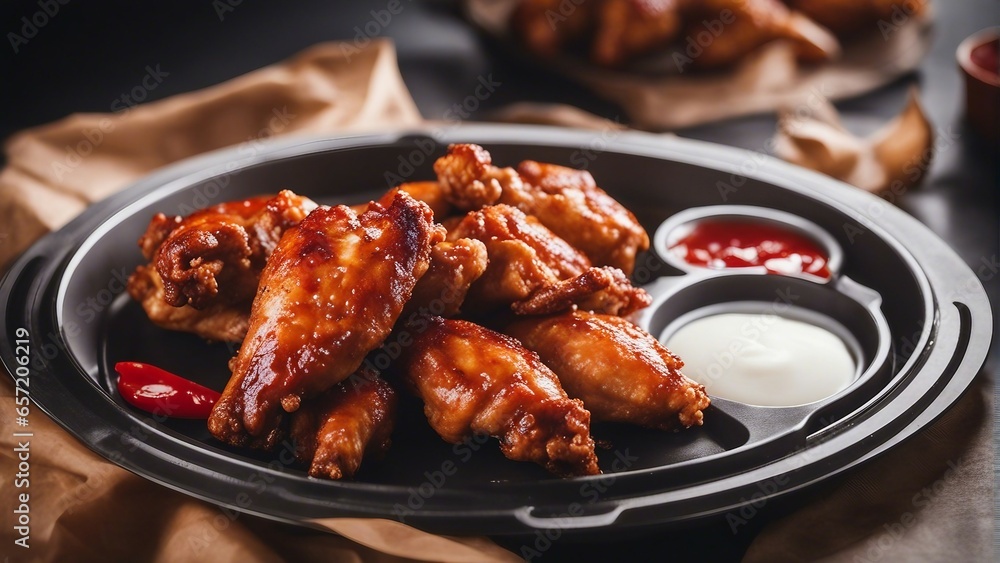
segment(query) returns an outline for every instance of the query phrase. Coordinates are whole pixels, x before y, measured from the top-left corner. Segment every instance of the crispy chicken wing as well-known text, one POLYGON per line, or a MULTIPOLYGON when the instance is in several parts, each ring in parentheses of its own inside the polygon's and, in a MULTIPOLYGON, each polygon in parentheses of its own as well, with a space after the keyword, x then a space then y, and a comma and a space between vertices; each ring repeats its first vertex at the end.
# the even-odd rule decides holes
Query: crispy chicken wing
POLYGON ((587 311, 596 311, 613 315, 626 316, 649 305, 652 300, 649 294, 641 288, 634 287, 620 269, 609 267, 590 268, 581 275, 540 288, 528 297, 512 304, 513 311, 520 315, 543 315, 563 311, 574 307, 587 311))
POLYGON ((607 66, 619 66, 634 57, 665 46, 677 36, 682 25, 679 0, 606 0, 598 7, 597 29, 591 53, 592 58, 596 63, 607 66))
POLYGON ((472 286, 469 297, 479 310, 504 306, 527 297, 540 288, 583 273, 590 267, 589 259, 543 226, 515 208, 504 205, 495 205, 468 213, 448 234, 449 241, 465 238, 479 240, 485 244, 489 261, 486 271, 472 286))
POLYGON ((493 165, 490 153, 480 146, 472 144, 453 144, 448 147, 448 152, 436 160, 434 166, 435 172, 448 200, 460 210, 475 210, 496 203, 504 190, 521 186, 520 176, 511 168, 500 168, 493 165))
POLYGON ((132 298, 140 303, 149 319, 158 326, 168 329, 192 333, 207 340, 227 342, 239 342, 245 337, 249 321, 250 300, 237 302, 218 301, 200 309, 187 305, 176 307, 166 302, 163 284, 157 271, 152 265, 138 266, 128 280, 127 289, 132 298))
POLYGON ((278 438, 282 412, 295 412, 303 398, 314 396, 338 383, 356 370, 367 353, 381 344, 390 332, 418 280, 428 268, 431 247, 445 237, 443 228, 433 223, 430 207, 399 191, 357 215, 347 206, 319 207, 281 239, 262 273, 259 292, 253 304, 247 338, 231 363, 232 376, 209 419, 209 429, 216 438, 234 445, 251 445, 266 449, 272 447, 278 438))
POLYGON ((484 242, 489 260, 486 270, 470 289, 468 310, 474 312, 509 306, 518 314, 547 314, 575 306, 612 314, 628 314, 649 304, 650 298, 644 290, 634 287, 620 270, 608 267, 594 268, 585 256, 533 218, 513 207, 500 204, 471 212, 449 232, 449 238, 467 237, 484 242))
POLYGON ((443 186, 439 182, 433 181, 420 181, 401 184, 396 188, 407 193, 414 198, 427 204, 433 212, 435 220, 439 221, 449 216, 453 209, 451 204, 448 200, 443 186))
POLYGON ((533 52, 550 57, 558 54, 563 48, 584 36, 592 27, 593 2, 557 0, 522 0, 512 13, 510 23, 514 32, 518 33, 533 52))
POLYGON ((562 279, 578 275, 591 266, 590 260, 582 253, 547 228, 537 220, 514 207, 506 205, 494 205, 468 213, 448 234, 448 239, 453 241, 462 238, 471 238, 485 242, 488 250, 492 242, 503 241, 520 241, 532 249, 537 260, 548 269, 555 278, 562 279))
POLYGON ((778 0, 701 0, 689 3, 690 11, 686 33, 692 37, 705 32, 704 20, 718 20, 724 22, 726 27, 702 48, 702 52, 693 60, 696 66, 704 68, 725 66, 737 62, 748 53, 767 43, 777 40, 787 40, 792 42, 799 60, 812 63, 827 60, 839 53, 839 43, 831 33, 800 13, 791 11, 778 0), (725 23, 728 18, 732 23, 725 23))
POLYGON ((212 340, 239 341, 245 335, 250 308, 265 261, 284 232, 302 220, 317 205, 309 199, 285 190, 279 194, 223 203, 197 211, 185 218, 158 214, 151 220, 146 232, 139 240, 139 245, 150 264, 139 267, 129 280, 128 291, 139 302, 154 323, 165 328, 190 332, 212 340))
MULTIPOLYGON (((437 181, 418 181, 402 183, 390 190, 379 199, 383 199, 396 191, 403 191, 417 200, 426 203, 432 210, 435 220, 439 221, 449 216, 453 210, 453 207, 446 197, 444 189, 437 181)), ((371 202, 349 206, 357 213, 363 213, 371 202)))
MULTIPOLYGON (((216 299, 244 301, 256 294, 258 277, 268 257, 285 231, 300 222, 317 204, 285 189, 276 196, 226 203, 195 212, 178 223, 157 249, 154 258, 157 270, 163 281, 166 301, 175 306, 190 304, 196 308, 204 307, 216 299)), ((146 249, 147 243, 141 240, 139 245, 146 249)))
POLYGON ((532 353, 511 338, 467 321, 443 319, 439 317, 422 317, 411 327, 416 337, 404 356, 403 372, 406 382, 425 403, 425 413, 431 425, 446 442, 457 443, 474 434, 486 434, 499 438, 503 455, 513 460, 536 462, 558 476, 591 475, 599 473, 593 440, 590 435, 590 414, 580 401, 568 398, 555 375, 532 353))
POLYGON ((473 283, 482 276, 487 267, 488 261, 486 245, 477 239, 460 238, 452 242, 440 242, 431 249, 430 265, 426 273, 416 284, 412 297, 404 308, 403 319, 409 318, 414 313, 421 312, 448 317, 457 315, 473 283))
POLYGON ((516 169, 494 167, 490 154, 479 145, 457 144, 449 146, 448 153, 435 163, 435 170, 449 200, 462 209, 475 209, 498 202, 512 206, 535 218, 543 225, 588 257, 593 264, 614 266, 629 274, 633 271, 636 253, 649 247, 648 235, 631 212, 598 187, 589 172, 556 165, 527 161, 522 162, 516 169))
MULTIPOLYGON (((398 191, 403 191, 415 199, 426 203, 431 209, 436 220, 440 220, 449 216, 452 211, 453 207, 446 197, 443 187, 437 181, 420 181, 414 182, 402 183, 391 189, 380 197, 380 201, 390 198, 398 191)), ((372 202, 355 204, 348 206, 357 214, 363 213, 372 202)))
POLYGON ((375 373, 363 368, 352 376, 315 398, 304 402, 300 408, 291 415, 290 432, 298 460, 309 465, 309 476, 336 479, 353 477, 364 459, 383 455, 390 445, 397 399, 393 388, 375 373))
POLYGON ((535 217, 544 225, 585 254, 596 266, 612 266, 620 269, 627 275, 633 272, 637 252, 649 249, 649 237, 632 213, 598 186, 589 172, 551 164, 540 163, 528 160, 520 163, 516 169, 522 180, 524 188, 519 190, 515 186, 503 192, 499 202, 514 206, 535 217))
POLYGON ((669 429, 702 424, 703 410, 711 404, 703 386, 688 379, 680 372, 683 362, 664 347, 654 337, 623 318, 576 311, 552 317, 519 319, 506 327, 505 332, 517 338, 529 349, 538 353, 543 362, 555 372, 569 396, 581 399, 596 420, 625 422, 658 429, 669 429))

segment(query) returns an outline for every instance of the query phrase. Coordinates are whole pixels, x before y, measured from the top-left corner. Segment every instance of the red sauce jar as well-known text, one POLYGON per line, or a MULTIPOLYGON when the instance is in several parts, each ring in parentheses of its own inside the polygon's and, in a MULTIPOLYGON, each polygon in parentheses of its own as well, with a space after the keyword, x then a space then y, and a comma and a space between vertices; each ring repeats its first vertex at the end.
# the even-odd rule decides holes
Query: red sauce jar
POLYGON ((995 149, 1000 149, 1000 26, 984 30, 972 35, 962 42, 957 51, 957 59, 965 77, 965 116, 970 126, 995 149))

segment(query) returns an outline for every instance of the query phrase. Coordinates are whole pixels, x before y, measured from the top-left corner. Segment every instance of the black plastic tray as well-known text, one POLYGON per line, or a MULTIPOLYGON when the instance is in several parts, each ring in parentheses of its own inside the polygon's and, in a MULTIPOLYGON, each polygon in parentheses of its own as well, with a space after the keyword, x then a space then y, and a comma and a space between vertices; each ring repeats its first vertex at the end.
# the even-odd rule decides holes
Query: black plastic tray
MULTIPOLYGON (((706 143, 625 132, 604 152, 592 151, 600 132, 518 126, 465 126, 331 139, 291 139, 213 153, 166 168, 90 209, 59 231, 43 238, 14 264, 0 286, 3 332, 0 354, 9 371, 14 372, 14 330, 28 328, 33 352, 31 391, 34 402, 97 453, 138 474, 191 495, 246 512, 305 525, 315 518, 346 516, 390 517, 435 532, 505 535, 558 527, 567 536, 683 523, 737 512, 741 507, 817 484, 882 453, 929 424, 959 398, 983 364, 992 334, 990 309, 983 287, 965 264, 924 226, 886 202, 835 181, 761 155, 706 143), (207 204, 288 188, 326 203, 359 203, 373 198, 399 180, 433 178, 431 164, 450 142, 477 142, 490 150, 496 163, 512 165, 525 158, 589 168, 600 185, 634 211, 651 233, 664 218, 689 207, 726 203, 778 208, 808 219, 833 235, 845 252, 840 274, 880 294, 888 341, 868 343, 887 354, 875 375, 834 400, 762 419, 738 404, 720 400, 706 413, 705 426, 676 434, 615 425, 594 425, 593 434, 611 445, 598 453, 605 475, 560 480, 535 465, 504 460, 495 442, 448 445, 426 425, 416 401, 405 400, 391 451, 382 463, 365 465, 354 481, 336 482, 312 479, 283 452, 265 455, 227 447, 211 439, 201 421, 155 420, 123 403, 114 391, 112 365, 119 360, 147 361, 221 389, 229 375, 225 366, 233 347, 155 328, 122 291, 124 277, 142 260, 135 242, 154 213, 185 213, 207 204)), ((635 281, 652 284, 676 272, 649 252, 640 258, 635 281)))

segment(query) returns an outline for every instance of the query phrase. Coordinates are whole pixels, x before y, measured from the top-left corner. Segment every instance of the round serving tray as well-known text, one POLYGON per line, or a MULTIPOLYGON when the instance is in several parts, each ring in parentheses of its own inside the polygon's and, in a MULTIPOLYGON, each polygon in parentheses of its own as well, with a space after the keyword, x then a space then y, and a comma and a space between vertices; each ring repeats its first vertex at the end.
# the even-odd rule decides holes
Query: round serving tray
MULTIPOLYGON (((984 362, 991 335, 990 307, 981 284, 966 265, 922 224, 885 202, 834 180, 758 154, 705 143, 630 132, 621 134, 607 151, 593 151, 599 132, 521 126, 463 126, 327 139, 285 139, 215 152, 165 168, 93 207, 62 229, 43 238, 20 257, 0 285, 3 331, 0 353, 9 373, 15 370, 14 333, 20 326, 30 331, 32 401, 100 455, 133 472, 190 495, 241 511, 305 525, 318 518, 348 516, 394 518, 433 532, 505 535, 558 527, 567 536, 682 523, 736 512, 745 505, 799 491, 850 469, 882 453, 931 423, 965 391, 984 362), (495 442, 475 439, 453 446, 442 442, 427 425, 415 400, 404 400, 389 455, 380 463, 365 464, 354 481, 313 480, 282 451, 263 454, 227 447, 209 437, 203 421, 157 420, 128 406, 114 393, 113 363, 122 360, 149 361, 221 390, 233 347, 158 329, 123 292, 123 280, 142 260, 135 242, 154 213, 182 214, 209 204, 288 188, 326 203, 360 203, 401 181, 433 178, 432 163, 453 141, 483 144, 501 166, 531 159, 590 169, 602 187, 632 209, 651 233, 662 220, 689 207, 728 204, 767 206, 801 216, 828 232, 845 251, 840 270, 847 282, 881 295, 865 301, 880 311, 889 340, 871 344, 887 356, 879 373, 833 401, 762 417, 737 403, 718 400, 706 413, 704 427, 672 434, 616 425, 594 425, 593 434, 608 446, 598 453, 605 475, 558 480, 534 465, 504 460, 495 442)), ((633 280, 651 286, 679 274, 650 252, 640 257, 633 280)))

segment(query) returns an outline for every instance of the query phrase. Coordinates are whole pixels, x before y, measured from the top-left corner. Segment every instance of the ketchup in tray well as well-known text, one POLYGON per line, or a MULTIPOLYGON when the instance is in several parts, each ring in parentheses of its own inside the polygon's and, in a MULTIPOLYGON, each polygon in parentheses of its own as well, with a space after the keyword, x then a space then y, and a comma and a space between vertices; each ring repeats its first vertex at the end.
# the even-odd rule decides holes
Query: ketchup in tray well
POLYGON ((669 247, 670 252, 692 265, 715 269, 762 266, 770 273, 791 275, 805 273, 826 279, 830 278, 827 253, 814 241, 793 231, 773 224, 727 219, 699 220, 692 230, 669 247))
POLYGON ((119 374, 117 389, 122 398, 132 406, 155 414, 178 418, 207 419, 220 394, 213 390, 152 365, 136 362, 120 362, 115 365, 115 369, 119 374))

